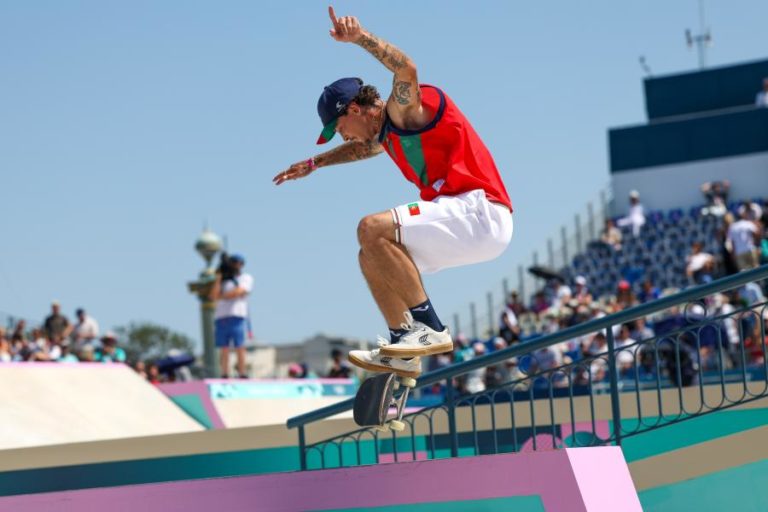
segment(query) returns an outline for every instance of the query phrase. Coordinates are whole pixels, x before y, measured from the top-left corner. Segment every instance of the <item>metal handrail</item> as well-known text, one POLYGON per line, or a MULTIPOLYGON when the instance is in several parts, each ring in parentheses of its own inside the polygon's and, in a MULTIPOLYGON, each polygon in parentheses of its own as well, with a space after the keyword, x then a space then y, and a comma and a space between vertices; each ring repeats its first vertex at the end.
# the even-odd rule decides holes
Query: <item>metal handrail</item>
MULTIPOLYGON (((439 369, 423 375, 417 380, 417 388, 431 385, 438 382, 467 373, 473 370, 499 363, 512 357, 519 356, 587 334, 659 312, 682 303, 708 295, 738 287, 754 281, 768 279, 768 264, 763 266, 684 290, 678 293, 597 319, 582 323, 530 341, 525 342, 464 362, 439 369)), ((287 423, 287 428, 295 428, 351 410, 354 403, 354 397, 289 419, 287 423)))

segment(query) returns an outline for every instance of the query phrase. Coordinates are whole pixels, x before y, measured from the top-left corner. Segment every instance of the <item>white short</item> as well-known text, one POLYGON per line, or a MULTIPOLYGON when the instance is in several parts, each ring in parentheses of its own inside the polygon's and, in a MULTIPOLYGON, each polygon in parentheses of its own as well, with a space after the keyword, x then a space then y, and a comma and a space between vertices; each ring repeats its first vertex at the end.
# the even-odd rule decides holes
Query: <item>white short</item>
POLYGON ((509 244, 513 230, 512 214, 507 207, 488 201, 483 190, 476 190, 456 196, 440 196, 429 202, 419 201, 396 207, 391 210, 396 227, 396 240, 405 246, 421 273, 433 273, 443 269, 491 260, 502 254, 509 244))

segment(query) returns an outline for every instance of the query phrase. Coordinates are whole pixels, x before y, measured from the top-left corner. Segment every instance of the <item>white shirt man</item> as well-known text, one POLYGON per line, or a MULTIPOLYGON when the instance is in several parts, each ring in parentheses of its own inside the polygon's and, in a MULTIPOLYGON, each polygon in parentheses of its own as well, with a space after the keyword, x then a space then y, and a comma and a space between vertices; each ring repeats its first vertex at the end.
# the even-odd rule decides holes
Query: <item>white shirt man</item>
POLYGON ((646 220, 643 207, 639 200, 639 191, 633 190, 629 193, 630 201, 629 214, 625 217, 618 220, 617 225, 621 227, 631 225, 633 234, 636 238, 640 232, 640 228, 645 224, 646 220))
POLYGON ((220 319, 230 317, 248 318, 248 306, 247 295, 252 291, 253 279, 250 274, 245 273, 237 276, 237 283, 231 280, 224 281, 221 285, 221 291, 222 295, 226 294, 233 291, 238 288, 244 290, 247 294, 230 299, 220 299, 216 302, 215 319, 220 319))
POLYGON ((75 351, 79 352, 85 345, 96 346, 99 336, 99 326, 96 320, 91 317, 82 309, 77 309, 76 314, 78 321, 73 328, 72 335, 71 335, 75 345, 75 351))
POLYGON ((732 252, 737 267, 740 271, 757 267, 757 260, 755 238, 758 232, 758 229, 755 223, 744 218, 745 212, 740 220, 735 222, 729 227, 727 236, 732 248, 732 252))
POLYGON ((249 327, 248 322, 248 305, 247 298, 252 290, 253 282, 252 276, 242 272, 245 261, 242 255, 234 254, 229 256, 225 256, 227 265, 233 269, 233 278, 225 278, 220 271, 217 275, 210 298, 216 301, 214 316, 215 320, 215 343, 220 352, 220 373, 223 378, 229 378, 229 351, 231 345, 235 347, 237 358, 237 370, 239 378, 246 377, 245 358, 246 353, 244 344, 249 327))

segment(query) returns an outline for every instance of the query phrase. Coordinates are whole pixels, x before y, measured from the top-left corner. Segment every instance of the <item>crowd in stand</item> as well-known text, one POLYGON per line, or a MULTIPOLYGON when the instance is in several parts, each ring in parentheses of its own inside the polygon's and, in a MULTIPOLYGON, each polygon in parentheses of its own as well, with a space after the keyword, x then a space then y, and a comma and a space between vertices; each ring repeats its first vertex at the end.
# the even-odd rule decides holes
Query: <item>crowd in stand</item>
MULTIPOLYGON (((461 334, 456 337, 455 353, 430 358, 429 370, 470 359, 675 293, 686 287, 707 283, 714 279, 768 263, 767 212, 757 200, 727 207, 728 182, 706 183, 702 188, 708 204, 697 214, 716 217, 721 225, 717 230, 719 253, 704 252, 705 240, 694 240, 684 259, 683 286, 660 289, 642 270, 635 269, 619 279, 610 293, 593 296, 587 279, 582 275, 552 278, 526 303, 516 292, 512 292, 500 317, 498 329, 490 339, 472 340, 461 334)), ((619 378, 640 382, 660 378, 686 385, 696 382, 698 376, 714 371, 761 367, 764 363, 768 329, 768 308, 765 304, 768 288, 765 283, 752 283, 735 290, 706 297, 703 303, 684 308, 675 308, 621 325, 614 325, 612 332, 617 348, 627 347, 616 354, 619 378), (706 327, 687 332, 684 326, 706 321, 706 327), (666 339, 664 334, 682 331, 666 339)), ((606 332, 599 332, 538 350, 529 356, 511 359, 490 367, 476 370, 456 382, 461 391, 467 393, 477 392, 502 383, 518 380, 538 371, 556 368, 569 363, 576 363, 569 378, 564 374, 554 377, 556 386, 598 383, 607 379, 607 356, 595 357, 607 352, 606 332)), ((631 210, 627 217, 608 220, 598 243, 618 253, 627 239, 642 238, 646 220, 637 192, 630 193, 631 210)), ((542 379, 537 384, 548 386, 550 381, 542 379)))
POLYGON ((111 331, 100 336, 99 324, 81 308, 76 310, 77 321, 73 323, 63 314, 59 303, 55 300, 51 305, 51 312, 40 326, 29 328, 25 320, 18 320, 10 332, 0 326, 0 362, 65 362, 69 363, 84 362, 125 362, 126 358, 124 350, 117 346, 117 336, 111 331))
MULTIPOLYGON (((30 327, 24 319, 17 320, 9 330, 0 325, 0 363, 18 362, 101 363, 127 363, 126 351, 118 345, 118 337, 112 330, 101 334, 98 322, 80 307, 75 312, 76 321, 72 323, 62 311, 59 301, 52 301, 50 313, 40 326, 30 327)), ((156 365, 138 361, 133 364, 134 369, 149 381, 156 384, 168 379, 161 373, 156 365)))
MULTIPOLYGON (((559 275, 552 278, 527 301, 512 291, 499 318, 498 328, 489 339, 471 340, 459 332, 455 337, 455 352, 429 358, 426 369, 430 370, 470 359, 675 293, 688 286, 708 283, 714 279, 768 263, 768 209, 759 201, 746 201, 736 206, 728 202, 729 182, 706 182, 701 189, 707 204, 695 213, 707 219, 716 219, 715 244, 705 239, 694 239, 687 254, 680 256, 680 286, 661 288, 644 268, 628 268, 608 293, 593 293, 588 278, 567 268, 559 275)), ((757 314, 749 314, 749 308, 766 302, 766 284, 751 283, 739 289, 706 297, 704 303, 685 310, 674 308, 648 318, 614 326, 612 334, 618 348, 627 347, 616 354, 620 377, 634 380, 655 379, 659 371, 666 378, 688 384, 695 381, 699 371, 727 370, 763 364, 768 326, 768 307, 754 308, 757 314), (663 336, 703 317, 713 318, 725 317, 709 324, 710 329, 700 329, 697 336, 682 334, 675 345, 663 336)), ((21 319, 10 329, 0 328, 0 362, 126 362, 126 352, 118 346, 117 336, 112 331, 100 335, 99 324, 82 309, 75 310, 76 322, 71 324, 55 300, 42 326, 31 328, 21 319)), ((607 357, 596 357, 606 352, 607 342, 605 331, 540 349, 529 356, 513 358, 493 366, 476 370, 458 380, 457 384, 462 392, 476 392, 541 371, 584 360, 568 379, 560 378, 555 385, 596 383, 607 379, 607 357)), ((637 245, 648 232, 646 215, 637 192, 632 190, 629 197, 630 207, 628 216, 606 220, 603 232, 591 245, 616 256, 637 245)), ((150 382, 157 383, 167 380, 156 365, 137 361, 133 368, 150 382)), ((340 352, 332 354, 330 377, 348 377, 351 370, 340 352)), ((291 377, 304 378, 311 376, 305 366, 293 365, 289 372, 291 377)))

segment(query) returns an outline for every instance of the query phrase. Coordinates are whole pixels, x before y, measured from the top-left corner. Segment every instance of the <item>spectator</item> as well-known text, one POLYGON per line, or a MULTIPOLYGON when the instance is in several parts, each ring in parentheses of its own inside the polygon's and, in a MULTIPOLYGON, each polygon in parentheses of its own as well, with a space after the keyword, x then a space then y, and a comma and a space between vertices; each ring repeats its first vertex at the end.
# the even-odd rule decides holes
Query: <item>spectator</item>
POLYGON ((10 340, 6 336, 6 331, 4 327, 0 327, 0 363, 4 363, 11 362, 13 358, 12 348, 10 340))
POLYGON ((244 257, 238 254, 229 255, 223 254, 221 263, 211 293, 211 299, 216 301, 215 320, 215 331, 216 345, 220 350, 220 370, 222 378, 229 378, 229 352, 230 346, 234 346, 237 356, 237 371, 240 378, 246 378, 245 361, 245 343, 248 315, 248 303, 247 298, 252 289, 253 279, 251 275, 242 272, 245 262, 244 257))
POLYGON ((587 279, 583 276, 580 275, 575 278, 574 283, 575 283, 573 297, 577 302, 578 306, 589 306, 593 301, 592 296, 587 287, 587 279))
POLYGON ((653 284, 652 279, 646 278, 643 282, 641 286, 641 290, 638 294, 637 298, 640 303, 644 303, 652 301, 660 298, 661 294, 661 290, 653 284))
POLYGON ((72 328, 67 318, 60 313, 60 305, 58 301, 53 301, 51 305, 51 314, 45 319, 44 324, 45 333, 50 340, 59 340, 69 336, 72 328))
POLYGON ((126 359, 126 355, 124 350, 117 346, 117 336, 109 330, 101 339, 102 348, 96 350, 94 354, 94 359, 96 362, 111 363, 125 363, 126 359))
POLYGON ((686 275, 690 281, 696 284, 705 284, 712 281, 712 275, 714 268, 714 257, 710 254, 703 251, 701 242, 696 241, 692 245, 691 253, 686 257, 686 275))
POLYGON ((291 363, 288 367, 288 374, 289 378, 298 379, 305 378, 305 372, 304 368, 301 364, 297 363, 291 363))
POLYGON ((11 341, 18 340, 26 340, 26 321, 22 319, 19 319, 16 324, 10 338, 11 341))
POLYGON ((153 363, 148 366, 147 373, 147 378, 150 383, 154 385, 159 385, 162 381, 158 365, 153 363))
POLYGON ((514 291, 510 296, 505 308, 501 315, 499 330, 499 336, 505 340, 507 344, 511 344, 514 342, 519 340, 521 331, 513 302, 518 298, 514 291))
POLYGON ((654 330, 647 325, 646 319, 642 317, 637 319, 636 319, 630 333, 630 337, 641 342, 653 338, 655 334, 654 330))
POLYGON ((758 258, 757 249, 760 239, 760 235, 758 227, 755 222, 749 220, 750 212, 745 208, 739 215, 740 219, 732 224, 728 229, 727 238, 730 245, 730 250, 739 271, 751 269, 758 266, 758 258))
POLYGON ((328 374, 328 378, 349 378, 351 374, 351 369, 349 364, 343 357, 343 353, 339 348, 334 348, 331 353, 331 367, 328 374))
POLYGON ((80 308, 76 310, 77 321, 72 330, 72 339, 74 343, 74 348, 76 352, 80 352, 85 345, 91 345, 95 347, 98 340, 99 332, 99 326, 95 319, 86 314, 84 309, 80 308))
POLYGON ((555 291, 554 292, 552 303, 551 307, 558 309, 566 306, 572 297, 572 289, 566 284, 562 278, 554 279, 553 287, 555 291))
POLYGON ((531 311, 538 315, 550 308, 550 303, 547 301, 545 293, 543 291, 539 291, 534 295, 534 300, 531 306, 531 311))
POLYGON ((509 306, 518 318, 522 314, 527 312, 527 309, 524 304, 520 299, 517 291, 512 291, 507 305, 509 306))
POLYGON ((71 341, 68 339, 64 339, 59 343, 60 351, 59 357, 55 360, 58 362, 65 363, 78 363, 79 361, 78 357, 71 351, 72 345, 71 341))
POLYGON ((96 351, 92 345, 85 345, 77 355, 81 362, 96 362, 96 351))
MULTIPOLYGON (((485 378, 486 369, 482 367, 468 372, 466 376, 466 392, 471 394, 481 392, 486 389, 485 381, 484 376, 485 378)), ((477 342, 472 345, 473 354, 473 358, 479 357, 485 354, 487 350, 485 345, 481 342, 477 342)))
POLYGON ((626 376, 634 367, 638 347, 635 339, 630 337, 631 328, 630 324, 623 324, 620 329, 615 341, 616 360, 620 376, 626 376))
POLYGON ((768 77, 763 78, 763 89, 757 93, 755 100, 755 105, 758 107, 768 107, 768 77))
POLYGON ((646 221, 643 207, 640 201, 639 192, 636 190, 632 190, 629 195, 630 205, 628 216, 622 218, 617 221, 617 225, 620 227, 631 226, 633 235, 635 237, 639 236, 640 230, 646 221))
POLYGON ((631 285, 628 281, 624 280, 619 282, 617 292, 616 299, 616 303, 618 310, 622 310, 633 306, 637 304, 637 300, 632 292, 631 285))
POLYGON ((763 214, 763 210, 760 205, 750 200, 745 200, 742 205, 740 205, 737 211, 740 218, 742 217, 742 213, 746 212, 746 219, 755 222, 761 221, 763 214))
MULTIPOLYGON (((485 378, 486 388, 493 388, 502 385, 510 380, 510 368, 507 364, 507 360, 487 367, 485 378)), ((501 337, 496 337, 493 341, 493 351, 502 350, 508 346, 507 342, 501 337)))
POLYGON ((735 274, 738 270, 731 252, 732 245, 728 238, 730 227, 735 222, 735 218, 731 212, 727 212, 723 217, 723 222, 721 226, 717 228, 716 236, 718 241, 719 249, 724 273, 727 275, 735 274))
POLYGON ((616 251, 620 251, 622 247, 622 235, 621 230, 617 228, 613 220, 609 218, 605 220, 605 225, 601 235, 601 241, 606 245, 612 248, 616 251))
POLYGON ((730 183, 727 179, 721 181, 707 182, 701 185, 701 190, 705 197, 708 205, 703 208, 701 213, 704 215, 712 215, 720 217, 726 214, 727 210, 727 200, 730 189, 730 183))
POLYGON ((147 375, 146 365, 144 361, 139 360, 134 363, 133 368, 136 373, 141 377, 146 380, 148 379, 148 373, 147 375))
POLYGON ((62 352, 59 339, 55 339, 48 336, 35 342, 35 346, 29 360, 36 361, 57 361, 61 356, 62 352))

